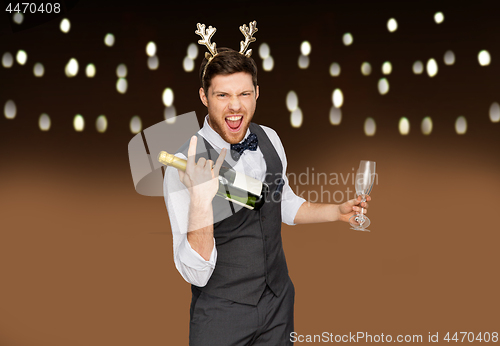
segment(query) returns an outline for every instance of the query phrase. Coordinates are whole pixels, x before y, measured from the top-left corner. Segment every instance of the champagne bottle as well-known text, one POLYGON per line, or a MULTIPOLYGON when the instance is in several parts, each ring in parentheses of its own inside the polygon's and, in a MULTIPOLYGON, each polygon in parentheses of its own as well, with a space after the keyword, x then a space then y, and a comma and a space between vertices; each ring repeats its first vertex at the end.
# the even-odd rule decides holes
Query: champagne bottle
MULTIPOLYGON (((216 195, 237 204, 252 210, 257 210, 261 208, 265 202, 266 196, 269 190, 268 185, 256 179, 247 176, 228 167, 222 166, 219 171, 219 188, 216 195)), ((158 161, 165 165, 171 166, 185 172, 187 161, 177 157, 164 151, 161 151, 158 156, 158 161)))

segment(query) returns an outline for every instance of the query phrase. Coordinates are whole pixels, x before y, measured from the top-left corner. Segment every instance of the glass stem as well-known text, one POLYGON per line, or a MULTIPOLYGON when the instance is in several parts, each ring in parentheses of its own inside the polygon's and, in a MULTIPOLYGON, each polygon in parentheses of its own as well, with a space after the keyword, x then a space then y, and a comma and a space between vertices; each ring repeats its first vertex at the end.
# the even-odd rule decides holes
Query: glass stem
MULTIPOLYGON (((364 217, 364 208, 360 207, 360 212, 358 212, 358 216, 361 221, 363 222, 365 218, 364 217)), ((364 194, 362 194, 362 199, 360 204, 361 206, 361 203, 366 202, 366 195, 364 194)))

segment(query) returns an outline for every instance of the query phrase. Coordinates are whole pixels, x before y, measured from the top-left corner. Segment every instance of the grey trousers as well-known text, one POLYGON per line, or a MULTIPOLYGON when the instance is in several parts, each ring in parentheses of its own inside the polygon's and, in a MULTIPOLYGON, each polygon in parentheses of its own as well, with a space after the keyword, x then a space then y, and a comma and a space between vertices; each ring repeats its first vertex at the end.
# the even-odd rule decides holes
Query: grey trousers
POLYGON ((192 286, 192 299, 190 313, 190 323, 189 346, 255 346, 259 345, 272 346, 284 346, 293 344, 290 340, 290 334, 294 331, 293 322, 294 296, 295 292, 293 284, 290 279, 279 298, 267 287, 256 306, 238 303, 205 293, 192 286))

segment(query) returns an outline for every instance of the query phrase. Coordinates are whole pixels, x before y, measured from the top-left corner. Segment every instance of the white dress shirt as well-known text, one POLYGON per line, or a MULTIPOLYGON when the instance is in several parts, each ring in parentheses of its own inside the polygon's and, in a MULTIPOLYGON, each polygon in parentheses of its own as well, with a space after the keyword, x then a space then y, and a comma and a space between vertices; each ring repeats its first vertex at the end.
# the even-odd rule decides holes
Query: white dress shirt
MULTIPOLYGON (((177 269, 184 279, 191 284, 202 287, 206 285, 216 265, 217 251, 214 238, 214 246, 210 257, 208 261, 191 248, 187 238, 190 198, 188 190, 180 180, 177 169, 169 166, 166 170, 163 186, 165 201, 172 227, 174 261, 177 269)), ((282 194, 281 208, 282 222, 293 226, 297 211, 305 200, 294 193, 290 187, 286 175, 287 162, 285 152, 277 133, 269 127, 261 126, 271 141, 281 160, 283 169, 282 176, 285 181, 282 194)), ((256 151, 245 150, 237 163, 232 169, 264 182, 267 169, 266 163, 259 147, 256 151)), ((230 144, 223 140, 221 136, 209 126, 206 115, 203 127, 197 132, 219 153, 225 147, 230 154, 230 144)), ((186 159, 186 155, 177 152, 176 156, 186 159)), ((250 134, 248 128, 244 138, 250 134)))

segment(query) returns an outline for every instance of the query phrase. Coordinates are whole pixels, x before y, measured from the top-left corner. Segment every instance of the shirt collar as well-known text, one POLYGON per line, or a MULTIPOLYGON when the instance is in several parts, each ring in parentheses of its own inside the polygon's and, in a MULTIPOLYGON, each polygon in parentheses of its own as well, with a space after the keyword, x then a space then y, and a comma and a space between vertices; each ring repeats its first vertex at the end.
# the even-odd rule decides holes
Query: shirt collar
MULTIPOLYGON (((208 122, 208 115, 206 115, 202 129, 200 130, 200 134, 215 148, 221 150, 225 148, 230 151, 230 144, 223 139, 216 131, 212 129, 208 122)), ((246 133, 243 140, 247 138, 250 133, 250 129, 247 129, 246 133)))

